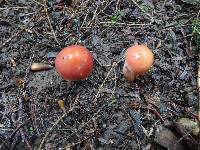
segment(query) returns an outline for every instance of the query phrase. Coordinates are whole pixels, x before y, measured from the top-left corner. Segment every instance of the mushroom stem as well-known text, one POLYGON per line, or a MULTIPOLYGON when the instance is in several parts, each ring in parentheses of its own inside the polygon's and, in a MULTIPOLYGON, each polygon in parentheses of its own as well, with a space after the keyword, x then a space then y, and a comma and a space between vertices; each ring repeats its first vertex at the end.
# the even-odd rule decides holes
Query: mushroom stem
POLYGON ((127 64, 126 61, 123 67, 123 73, 125 77, 128 81, 134 81, 135 77, 136 76, 134 72, 129 69, 127 64))
POLYGON ((133 45, 139 45, 137 40, 135 40, 133 45))

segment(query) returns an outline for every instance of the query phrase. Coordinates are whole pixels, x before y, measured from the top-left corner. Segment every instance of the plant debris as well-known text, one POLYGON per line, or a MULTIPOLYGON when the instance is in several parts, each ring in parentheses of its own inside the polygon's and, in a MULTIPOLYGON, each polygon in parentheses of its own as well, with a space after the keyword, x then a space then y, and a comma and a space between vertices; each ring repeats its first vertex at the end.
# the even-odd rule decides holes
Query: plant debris
POLYGON ((161 126, 159 126, 156 131, 155 136, 155 140, 154 138, 155 142, 156 142, 166 148, 172 150, 183 150, 183 146, 179 143, 179 140, 177 136, 175 136, 173 132, 166 128, 161 126))
POLYGON ((48 70, 53 68, 54 67, 48 64, 40 63, 33 63, 31 66, 31 70, 34 71, 41 71, 48 70))
POLYGON ((196 71, 199 66, 200 35, 199 26, 199 6, 197 1, 179 0, 173 1, 137 0, 99 0, 74 0, 47 0, 43 1, 39 0, 30 1, 22 0, 0 0, 0 121, 0 149, 4 150, 59 149, 148 149, 163 150, 174 146, 178 149, 197 150, 199 140, 197 135, 199 132, 195 121, 200 120, 198 116, 199 110, 199 76, 196 71), (94 68, 85 81, 66 82, 57 72, 54 66, 56 56, 62 48, 75 44, 86 46, 94 58, 94 68), (154 62, 152 67, 146 75, 140 76, 132 82, 127 82, 123 74, 124 54, 129 47, 133 46, 135 42, 144 43, 151 49, 154 55, 154 62), (31 65, 35 63, 42 63, 43 67, 37 67, 32 72, 31 65), (62 108, 57 104, 60 99, 62 108))

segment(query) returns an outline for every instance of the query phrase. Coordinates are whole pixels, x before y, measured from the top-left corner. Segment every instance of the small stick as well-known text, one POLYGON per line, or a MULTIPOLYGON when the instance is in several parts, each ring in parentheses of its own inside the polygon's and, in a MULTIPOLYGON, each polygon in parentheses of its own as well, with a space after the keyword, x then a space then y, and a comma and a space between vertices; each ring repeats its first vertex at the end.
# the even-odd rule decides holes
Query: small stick
POLYGON ((22 138, 25 142, 29 150, 32 150, 32 148, 24 133, 23 128, 20 128, 20 133, 22 138))
POLYGON ((16 127, 15 132, 14 130, 12 134, 11 134, 9 138, 8 138, 1 144, 0 149, 4 147, 2 146, 5 145, 9 140, 13 139, 13 138, 18 131, 30 121, 30 118, 28 119, 23 123, 17 126, 17 129, 16 127))
MULTIPOLYGON (((198 75, 197 80, 198 84, 197 86, 198 90, 198 94, 200 91, 200 63, 198 66, 198 75)), ((200 121, 200 98, 199 100, 199 108, 198 113, 199 111, 198 118, 199 123, 200 121)))
POLYGON ((64 117, 66 117, 69 113, 73 111, 78 101, 79 97, 79 96, 78 94, 72 106, 70 106, 70 109, 68 111, 58 118, 58 119, 53 125, 49 130, 48 128, 48 130, 41 142, 39 146, 39 149, 37 150, 41 150, 43 145, 45 141, 48 136, 52 131, 64 117))
POLYGON ((44 143, 49 134, 51 133, 54 128, 55 127, 56 127, 61 120, 67 115, 65 114, 62 115, 62 116, 58 118, 58 119, 53 125, 50 129, 49 128, 47 133, 46 133, 39 146, 39 149, 37 150, 41 150, 44 143))
MULTIPOLYGON (((18 119, 21 123, 22 118, 21 118, 23 115, 22 116, 23 112, 23 102, 21 98, 18 98, 19 104, 18 117, 19 115, 18 119)), ((30 150, 32 150, 32 148, 28 140, 27 139, 25 134, 24 133, 23 129, 21 127, 20 129, 20 133, 22 138, 25 142, 27 146, 29 149, 30 150)))
POLYGON ((4 10, 13 9, 30 9, 30 7, 8 7, 2 8, 1 6, 0 10, 4 10))
MULTIPOLYGON (((152 24, 150 23, 143 24, 135 23, 130 23, 132 22, 128 23, 117 22, 115 23, 114 24, 116 25, 120 25, 133 26, 149 26, 152 24)), ((107 22, 98 22, 101 24, 113 24, 113 23, 114 22, 109 21, 107 22)))
POLYGON ((114 62, 111 68, 107 74, 101 85, 99 86, 97 94, 96 93, 95 97, 93 101, 96 103, 98 97, 102 89, 110 74, 114 68, 115 66, 116 68, 117 64, 118 63, 114 62))
POLYGON ((19 31, 13 34, 12 35, 9 39, 8 39, 0 46, 0 50, 8 43, 14 38, 16 37, 26 29, 30 23, 35 17, 37 13, 42 9, 40 8, 39 8, 32 17, 29 21, 25 26, 24 28, 23 28, 19 31))
POLYGON ((163 123, 164 121, 164 120, 162 116, 160 114, 156 109, 154 109, 147 107, 142 107, 142 109, 149 110, 155 114, 163 123))
POLYGON ((47 0, 44 0, 45 5, 45 9, 44 7, 46 15, 51 29, 53 35, 55 40, 56 41, 59 46, 60 44, 57 38, 53 28, 51 22, 50 18, 48 14, 47 4, 47 0))
POLYGON ((134 0, 131 1, 145 14, 152 19, 153 17, 143 9, 140 7, 138 3, 134 0))

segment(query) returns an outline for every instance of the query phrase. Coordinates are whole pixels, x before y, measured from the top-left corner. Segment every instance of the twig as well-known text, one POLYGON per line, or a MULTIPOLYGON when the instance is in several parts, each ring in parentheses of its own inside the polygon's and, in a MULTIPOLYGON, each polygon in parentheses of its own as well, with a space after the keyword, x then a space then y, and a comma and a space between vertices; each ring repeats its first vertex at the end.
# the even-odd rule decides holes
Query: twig
POLYGON ((53 28, 51 22, 48 12, 47 4, 47 0, 44 0, 45 6, 44 10, 45 9, 46 16, 48 20, 51 30, 52 34, 53 34, 54 38, 58 45, 60 45, 60 43, 57 38, 53 28))
POLYGON ((10 7, 2 8, 1 6, 0 10, 4 10, 13 9, 30 9, 32 7, 10 7))
MULTIPOLYGON (((21 97, 17 96, 19 104, 18 107, 18 122, 22 122, 22 117, 24 112, 23 111, 23 101, 21 97)), ((29 142, 26 137, 25 132, 24 134, 23 128, 20 128, 20 132, 22 139, 23 140, 24 140, 29 150, 32 150, 32 148, 29 142)), ((21 96, 25 97, 26 93, 25 86, 25 82, 24 82, 22 86, 22 92, 20 92, 21 96)), ((26 70, 25 78, 24 76, 24 81, 28 81, 27 80, 27 78, 30 70, 28 67, 26 70)), ((30 62, 29 66, 32 62, 32 58, 33 60, 34 54, 35 53, 33 50, 33 54, 31 58, 30 57, 30 62)))
MULTIPOLYGON (((112 65, 111 69, 110 69, 101 85, 99 86, 97 94, 95 95, 94 102, 96 102, 99 94, 100 94, 101 90, 102 90, 103 86, 108 78, 111 72, 114 68, 115 67, 124 59, 122 57, 119 61, 118 59, 118 62, 114 62, 112 65)), ((84 128, 89 122, 93 120, 95 116, 97 116, 102 109, 107 105, 105 104, 103 104, 93 116, 85 123, 81 125, 80 125, 79 129, 75 132, 74 132, 67 137, 66 140, 73 135, 78 132, 82 131, 83 130, 83 126, 84 128)), ((65 147, 65 149, 69 148, 69 145, 65 147)), ((70 145, 70 146, 74 146, 72 145, 74 144, 70 145)), ((81 141, 83 141, 82 139, 81 141)))
MULTIPOLYGON (((200 61, 199 60, 198 65, 198 69, 197 82, 197 88, 199 94, 200 92, 200 63, 199 65, 200 61)), ((198 117, 198 125, 200 129, 200 97, 198 101, 199 101, 198 117)), ((198 142, 198 145, 200 145, 200 139, 198 142)), ((200 54, 199 55, 200 57, 200 54)), ((199 135, 200 135, 200 134, 199 133, 199 135)))
POLYGON ((88 14, 86 14, 83 21, 81 27, 80 25, 80 29, 81 29, 86 21, 88 14))
POLYGON ((134 0, 131 1, 145 14, 149 17, 150 17, 150 21, 151 20, 154 18, 152 16, 139 6, 139 4, 134 0))
POLYGON ((13 139, 13 138, 18 131, 30 121, 30 118, 28 119, 23 123, 17 126, 17 129, 16 127, 15 132, 14 130, 12 134, 11 134, 9 138, 8 138, 1 144, 0 149, 2 149, 5 144, 10 140, 13 139))
POLYGON ((120 0, 117 0, 116 6, 116 10, 120 9, 118 8, 120 0))
POLYGON ((32 150, 32 148, 24 133, 23 128, 20 128, 20 133, 22 138, 25 142, 29 150, 32 150))
POLYGON ((37 1, 38 0, 31 0, 34 2, 44 7, 45 7, 43 3, 42 5, 42 3, 37 1))
POLYGON ((46 133, 39 146, 39 149, 37 150, 41 150, 43 145, 45 141, 48 136, 58 124, 66 115, 67 114, 63 114, 62 116, 58 118, 58 119, 53 125, 50 129, 49 128, 47 133, 46 133))
POLYGON ((160 114, 156 109, 154 109, 147 107, 141 107, 142 109, 149 110, 155 114, 163 123, 164 121, 164 120, 162 116, 160 114))
POLYGON ((114 0, 109 1, 106 5, 107 6, 103 6, 105 7, 98 12, 100 13, 97 13, 97 16, 105 10, 113 1, 114 0))
POLYGON ((12 35, 11 37, 4 42, 3 43, 0 47, 0 50, 8 43, 14 38, 16 37, 22 32, 26 29, 27 29, 27 28, 31 21, 35 18, 36 14, 40 11, 42 7, 38 9, 34 14, 27 24, 26 24, 24 28, 23 28, 19 31, 13 34, 12 35))
POLYGON ((164 0, 164 2, 162 8, 164 8, 167 0, 164 0))
POLYGON ((65 115, 65 113, 60 117, 58 119, 53 125, 49 130, 48 128, 48 130, 41 142, 39 146, 39 149, 37 150, 41 150, 43 145, 45 141, 48 136, 58 124, 59 122, 71 112, 73 111, 78 101, 79 97, 79 96, 78 94, 72 106, 70 106, 70 108, 66 113, 65 115))
MULTIPOLYGON (((94 102, 96 102, 99 94, 100 94, 100 93, 102 89, 104 84, 108 78, 110 74, 114 67, 116 67, 123 59, 122 57, 118 62, 114 62, 111 68, 107 74, 102 84, 99 86, 97 94, 95 95, 94 102)), ((95 114, 94 112, 94 115, 85 123, 81 125, 77 131, 69 135, 67 139, 66 140, 73 135, 78 132, 82 131, 83 130, 83 126, 84 128, 89 122, 93 120, 95 116, 97 116, 102 109, 107 105, 105 104, 103 104, 98 110, 95 114)), ((65 148, 69 148, 67 145, 65 148)))
POLYGON ((82 143, 82 142, 87 140, 93 136, 93 134, 89 136, 79 141, 78 141, 75 143, 70 144, 65 147, 65 149, 72 147, 78 144, 82 143))
POLYGON ((93 21, 96 17, 97 15, 97 11, 99 7, 99 6, 98 4, 94 12, 93 16, 91 20, 88 24, 89 27, 93 21))
MULTIPOLYGON (((198 84, 197 86, 199 94, 200 92, 200 63, 198 66, 198 74, 197 78, 198 82, 197 80, 198 84)), ((198 120, 200 123, 200 98, 199 100, 199 105, 198 116, 198 120)))
POLYGON ((101 85, 99 86, 97 94, 95 96, 94 100, 92 101, 96 102, 99 95, 104 85, 108 78, 114 67, 116 67, 117 63, 116 62, 114 63, 113 64, 111 68, 107 74, 101 85))
MULTIPOLYGON (((23 107, 23 102, 21 98, 18 98, 19 104, 19 109, 18 107, 19 111, 18 109, 18 117, 19 115, 18 120, 20 123, 22 121, 23 107)), ((20 133, 22 138, 25 142, 29 150, 32 150, 32 148, 28 140, 27 139, 25 134, 24 133, 23 128, 20 128, 20 133)))
POLYGON ((184 126, 181 125, 175 122, 174 125, 175 129, 180 136, 181 136, 180 139, 174 144, 177 144, 181 141, 183 140, 188 146, 190 149, 194 149, 196 150, 198 146, 198 144, 199 144, 197 140, 191 136, 190 131, 187 131, 184 126))
MULTIPOLYGON (((89 122, 93 120, 94 117, 98 115, 101 110, 107 105, 103 104, 95 114, 89 119, 86 123, 82 124, 76 132, 74 132, 67 137, 66 140, 73 135, 78 132, 82 131, 85 126, 88 125, 89 122)), ((67 145, 65 148, 69 148, 67 145)))
POLYGON ((35 112, 36 112, 36 107, 37 109, 35 102, 35 98, 32 98, 31 104, 30 104, 29 108, 31 112, 31 118, 33 122, 33 126, 35 129, 38 135, 39 135, 38 124, 37 125, 37 120, 35 112))
POLYGON ((130 23, 122 23, 118 22, 114 23, 110 21, 106 22, 98 22, 101 24, 111 24, 120 25, 133 26, 149 26, 152 24, 150 23, 144 24, 130 23))
MULTIPOLYGON (((92 25, 95 18, 106 9, 108 5, 109 5, 114 1, 112 0, 107 4, 106 5, 103 9, 99 10, 99 12, 97 12, 97 11, 99 7, 99 5, 97 5, 97 7, 94 13, 93 17, 89 23, 87 24, 87 28, 91 28, 91 24, 92 25)), ((83 25, 82 24, 81 28, 86 28, 84 27, 83 26, 83 25)), ((103 0, 102 5, 104 2, 103 0)))

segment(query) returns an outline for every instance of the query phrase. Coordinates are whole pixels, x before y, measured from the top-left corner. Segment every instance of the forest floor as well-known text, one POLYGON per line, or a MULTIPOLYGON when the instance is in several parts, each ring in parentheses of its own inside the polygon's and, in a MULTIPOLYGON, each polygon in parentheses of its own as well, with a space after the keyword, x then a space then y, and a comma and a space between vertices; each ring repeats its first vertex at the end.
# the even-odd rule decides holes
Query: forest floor
POLYGON ((53 1, 29 0, 0 0, 0 149, 19 150, 43 149, 48 150, 95 149, 99 150, 122 149, 133 150, 138 149, 149 150, 158 149, 195 150, 198 146, 198 136, 199 130, 197 122, 198 118, 198 89, 197 82, 198 58, 200 47, 200 4, 198 0, 76 0, 57 0, 53 1), (54 68, 50 70, 34 72, 30 70, 31 63, 45 63, 53 65, 57 53, 64 47, 76 43, 82 44, 90 50, 94 57, 94 69, 90 76, 84 81, 68 83, 61 78, 54 68), (147 75, 141 76, 132 83, 126 81, 122 72, 124 62, 123 58, 125 50, 135 42, 146 43, 156 56, 152 68, 147 75), (65 100, 65 114, 58 104, 58 100, 65 100))

